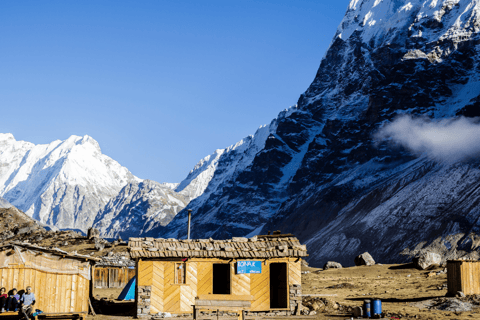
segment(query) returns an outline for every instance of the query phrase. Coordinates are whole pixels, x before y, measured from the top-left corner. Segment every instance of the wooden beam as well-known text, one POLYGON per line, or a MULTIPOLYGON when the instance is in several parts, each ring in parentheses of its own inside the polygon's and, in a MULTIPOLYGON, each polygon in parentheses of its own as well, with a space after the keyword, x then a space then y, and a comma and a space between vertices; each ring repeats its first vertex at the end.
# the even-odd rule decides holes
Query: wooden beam
POLYGON ((195 299, 202 300, 220 300, 231 301, 236 300, 249 301, 253 301, 255 296, 251 295, 231 295, 211 294, 207 294, 205 295, 200 295, 195 299))

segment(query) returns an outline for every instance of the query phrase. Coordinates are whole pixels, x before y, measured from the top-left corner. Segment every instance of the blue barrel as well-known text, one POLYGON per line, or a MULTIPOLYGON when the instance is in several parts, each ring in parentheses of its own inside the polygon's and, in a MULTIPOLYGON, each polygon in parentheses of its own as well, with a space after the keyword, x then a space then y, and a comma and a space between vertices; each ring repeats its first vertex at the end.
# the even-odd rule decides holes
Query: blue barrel
POLYGON ((371 318, 371 301, 367 299, 368 300, 364 300, 364 316, 367 318, 371 318))
POLYGON ((374 316, 377 315, 381 315, 382 313, 382 303, 380 299, 374 299, 373 301, 372 312, 374 316))

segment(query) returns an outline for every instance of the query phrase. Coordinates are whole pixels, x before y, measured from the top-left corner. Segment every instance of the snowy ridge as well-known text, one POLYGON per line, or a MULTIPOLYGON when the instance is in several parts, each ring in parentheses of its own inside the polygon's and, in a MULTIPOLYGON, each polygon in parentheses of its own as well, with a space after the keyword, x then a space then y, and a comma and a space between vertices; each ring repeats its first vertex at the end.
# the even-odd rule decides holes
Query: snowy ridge
POLYGON ((188 203, 189 199, 175 192, 170 188, 162 184, 149 180, 145 180, 141 182, 130 183, 123 188, 116 197, 109 201, 105 207, 97 216, 94 223, 94 227, 98 228, 102 235, 108 237, 116 237, 120 236, 124 238, 147 233, 154 227, 167 225, 179 211, 183 209, 188 203))
POLYGON ((64 141, 57 140, 49 144, 37 145, 23 141, 18 141, 10 134, 0 134, 0 195, 12 204, 30 216, 43 223, 56 226, 60 228, 76 228, 84 230, 90 226, 98 211, 129 182, 142 181, 134 176, 125 168, 112 159, 102 154, 98 143, 92 138, 88 136, 81 137, 73 135, 64 141))
POLYGON ((478 32, 478 25, 472 22, 480 15, 480 0, 474 0, 470 1, 450 0, 416 0, 410 1, 394 0, 390 1, 376 0, 351 0, 347 12, 337 31, 336 36, 346 41, 356 31, 360 32, 361 39, 366 43, 372 41, 371 46, 383 45, 393 41, 399 32, 411 31, 411 37, 421 37, 428 38, 431 42, 454 37, 471 36, 472 33, 478 32), (436 23, 441 24, 441 28, 433 30, 421 27, 429 23, 436 23), (450 14, 445 18, 446 13, 450 14))

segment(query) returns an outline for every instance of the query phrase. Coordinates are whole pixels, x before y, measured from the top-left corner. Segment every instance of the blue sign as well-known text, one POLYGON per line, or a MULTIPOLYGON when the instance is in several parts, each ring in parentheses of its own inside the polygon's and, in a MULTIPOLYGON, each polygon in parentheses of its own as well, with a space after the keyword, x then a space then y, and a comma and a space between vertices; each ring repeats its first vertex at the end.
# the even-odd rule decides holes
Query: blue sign
POLYGON ((262 273, 262 270, 261 261, 238 261, 237 264, 237 274, 258 274, 262 273))

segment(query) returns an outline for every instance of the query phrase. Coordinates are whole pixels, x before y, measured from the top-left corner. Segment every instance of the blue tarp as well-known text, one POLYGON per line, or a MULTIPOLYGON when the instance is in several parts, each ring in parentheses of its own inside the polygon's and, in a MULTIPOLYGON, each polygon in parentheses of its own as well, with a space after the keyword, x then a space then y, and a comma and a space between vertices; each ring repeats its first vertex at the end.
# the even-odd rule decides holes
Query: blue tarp
POLYGON ((127 284, 119 295, 118 300, 130 300, 135 299, 135 291, 136 277, 133 277, 127 284))

